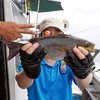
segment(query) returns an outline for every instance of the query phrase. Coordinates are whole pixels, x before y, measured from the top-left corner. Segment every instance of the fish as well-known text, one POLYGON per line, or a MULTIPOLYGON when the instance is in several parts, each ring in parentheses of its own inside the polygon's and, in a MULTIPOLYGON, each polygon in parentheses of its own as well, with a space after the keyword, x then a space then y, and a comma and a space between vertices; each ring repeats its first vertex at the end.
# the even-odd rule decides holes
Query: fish
MULTIPOLYGON (((62 35, 44 36, 46 37, 35 37, 28 40, 28 42, 33 43, 31 44, 38 43, 42 45, 44 45, 44 49, 47 51, 47 55, 46 53, 45 57, 56 60, 63 60, 65 56, 67 51, 69 50, 73 50, 71 49, 76 46, 76 47, 81 46, 86 49, 86 50, 90 52, 97 51, 97 49, 95 49, 95 44, 85 39, 84 39, 70 35, 62 34, 62 35)), ((19 51, 23 45, 26 45, 22 43, 15 42, 4 40, 1 41, 9 48, 9 55, 7 59, 10 60, 14 57, 19 53, 19 51)))

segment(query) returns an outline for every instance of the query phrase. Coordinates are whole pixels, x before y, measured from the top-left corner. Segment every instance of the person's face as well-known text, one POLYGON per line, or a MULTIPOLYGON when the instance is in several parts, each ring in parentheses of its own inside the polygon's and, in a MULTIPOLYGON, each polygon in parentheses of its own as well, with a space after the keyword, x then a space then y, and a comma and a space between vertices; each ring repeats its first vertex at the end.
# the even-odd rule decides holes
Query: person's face
POLYGON ((42 36, 50 36, 54 35, 63 34, 63 32, 57 28, 53 27, 50 27, 46 28, 44 31, 43 29, 42 36))

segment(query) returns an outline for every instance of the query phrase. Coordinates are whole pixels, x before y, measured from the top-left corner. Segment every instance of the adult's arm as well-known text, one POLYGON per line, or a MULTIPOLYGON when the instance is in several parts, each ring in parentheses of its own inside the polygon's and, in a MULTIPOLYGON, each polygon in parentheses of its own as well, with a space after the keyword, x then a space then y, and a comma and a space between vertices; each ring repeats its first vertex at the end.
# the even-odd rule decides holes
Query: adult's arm
POLYGON ((34 28, 35 26, 31 24, 20 24, 13 22, 2 22, 1 20, 0 25, 0 36, 5 39, 8 40, 16 40, 18 38, 22 38, 22 34, 20 33, 29 34, 34 34, 36 33, 28 28, 34 28))

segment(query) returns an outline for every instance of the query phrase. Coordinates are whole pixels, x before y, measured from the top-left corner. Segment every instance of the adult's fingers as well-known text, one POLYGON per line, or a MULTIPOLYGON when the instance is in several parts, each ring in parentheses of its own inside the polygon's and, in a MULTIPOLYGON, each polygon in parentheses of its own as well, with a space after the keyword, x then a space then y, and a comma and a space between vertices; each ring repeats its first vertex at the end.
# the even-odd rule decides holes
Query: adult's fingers
POLYGON ((18 25, 21 29, 26 28, 34 28, 36 26, 32 24, 18 24, 18 25))
POLYGON ((28 29, 19 29, 18 31, 19 33, 28 34, 36 34, 36 32, 32 30, 28 29))
POLYGON ((19 28, 18 32, 20 33, 29 34, 35 34, 35 31, 28 29, 31 28, 35 28, 35 25, 31 24, 17 24, 19 28))
POLYGON ((14 40, 18 38, 22 38, 24 36, 21 34, 16 34, 15 37, 13 35, 12 39, 14 40))

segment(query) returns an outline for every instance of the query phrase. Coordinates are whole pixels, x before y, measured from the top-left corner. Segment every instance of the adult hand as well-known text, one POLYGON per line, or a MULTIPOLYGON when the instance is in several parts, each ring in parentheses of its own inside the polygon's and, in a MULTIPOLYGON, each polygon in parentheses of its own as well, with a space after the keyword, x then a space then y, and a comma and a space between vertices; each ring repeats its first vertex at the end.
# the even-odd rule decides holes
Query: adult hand
POLYGON ((41 71, 40 64, 42 60, 46 54, 46 50, 45 52, 44 47, 43 45, 39 45, 38 43, 34 43, 36 44, 31 45, 33 44, 28 44, 24 45, 20 51, 20 56, 22 65, 25 73, 28 77, 32 79, 36 79, 39 75, 41 71))
POLYGON ((29 34, 35 34, 35 32, 31 30, 27 29, 30 28, 34 28, 35 26, 31 24, 20 24, 13 22, 0 22, 0 36, 5 39, 8 40, 16 40, 18 38, 22 38, 22 34, 20 33, 29 34))
POLYGON ((72 70, 74 74, 77 78, 82 79, 86 78, 94 69, 95 68, 93 58, 89 52, 88 54, 88 51, 83 48, 79 46, 78 48, 74 47, 73 50, 74 51, 68 51, 65 58, 64 59, 65 61, 69 66, 72 70))

